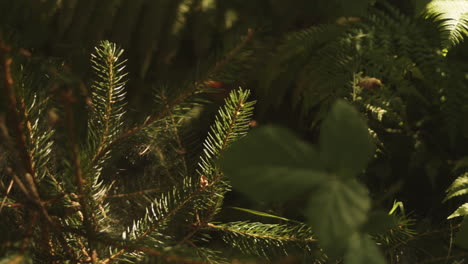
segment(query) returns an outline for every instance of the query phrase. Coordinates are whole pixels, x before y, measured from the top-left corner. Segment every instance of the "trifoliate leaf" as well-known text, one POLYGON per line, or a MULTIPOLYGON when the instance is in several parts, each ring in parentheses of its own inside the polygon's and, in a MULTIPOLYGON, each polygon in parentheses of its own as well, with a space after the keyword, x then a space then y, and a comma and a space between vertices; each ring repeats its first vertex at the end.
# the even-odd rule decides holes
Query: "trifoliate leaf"
POLYGON ((321 128, 320 143, 321 158, 328 169, 334 172, 339 176, 344 176, 353 177, 364 169, 374 153, 374 146, 365 123, 356 110, 350 105, 342 100, 338 100, 333 106, 328 116, 324 121, 321 128))
POLYGON ((226 176, 230 179, 233 186, 253 199, 268 200, 284 200, 304 192, 310 189, 315 185, 324 181, 326 177, 320 166, 318 155, 314 148, 301 140, 286 129, 277 127, 267 126, 253 131, 230 147, 220 159, 220 165, 226 176))
POLYGON ((367 219, 367 215, 370 207, 370 201, 367 190, 363 185, 353 180, 344 180, 337 178, 335 179, 330 179, 318 188, 317 192, 313 192, 308 204, 306 211, 306 216, 311 226, 316 233, 321 246, 328 251, 332 250, 338 254, 343 253, 339 251, 346 248, 349 237, 360 229, 367 219))
POLYGON ((349 264, 362 264, 366 263, 379 264, 385 264, 386 262, 379 250, 375 242, 368 236, 363 234, 355 233, 349 240, 349 245, 346 254, 344 258, 344 263, 349 264))

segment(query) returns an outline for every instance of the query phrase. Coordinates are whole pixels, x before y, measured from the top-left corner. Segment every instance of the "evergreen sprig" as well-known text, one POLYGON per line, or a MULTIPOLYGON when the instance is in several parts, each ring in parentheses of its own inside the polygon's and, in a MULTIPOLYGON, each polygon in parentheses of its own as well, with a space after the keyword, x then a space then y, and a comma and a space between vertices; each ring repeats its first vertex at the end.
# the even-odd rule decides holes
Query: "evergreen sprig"
POLYGON ((88 142, 90 142, 91 150, 94 154, 92 162, 96 163, 98 157, 102 158, 101 153, 116 137, 122 128, 123 125, 122 118, 125 113, 125 92, 124 87, 126 82, 124 77, 128 74, 124 72, 126 60, 120 58, 123 53, 123 49, 117 48, 116 44, 106 41, 102 41, 95 49, 95 53, 93 53, 91 59, 92 65, 96 78, 92 86, 92 108, 89 120, 89 133, 88 142))
MULTIPOLYGON (((171 233, 174 227, 173 220, 182 215, 188 221, 195 225, 195 229, 179 241, 173 249, 177 251, 179 246, 195 237, 200 228, 207 225, 213 218, 220 207, 224 194, 228 189, 226 184, 214 175, 217 171, 215 162, 219 155, 235 140, 244 135, 248 130, 254 102, 247 101, 249 90, 238 89, 231 92, 225 103, 224 107, 220 109, 206 141, 204 154, 200 159, 200 166, 202 170, 195 176, 180 171, 179 182, 171 190, 158 194, 147 208, 143 217, 137 220, 122 233, 122 239, 142 243, 150 243, 153 247, 158 245, 167 247, 167 243, 162 243, 161 238, 169 238, 173 241, 177 240, 177 234, 171 233)), ((173 122, 176 116, 170 116, 166 121, 173 122)), ((175 128, 178 124, 171 123, 170 127, 175 128)), ((178 132, 174 132, 173 136, 177 136, 178 132)), ((175 111, 180 113, 176 107, 175 111)))
POLYGON ((221 233, 224 242, 229 245, 232 245, 246 254, 263 257, 270 260, 278 256, 288 256, 295 250, 302 250, 306 255, 312 253, 317 247, 317 241, 313 238, 313 234, 311 228, 303 224, 298 223, 286 224, 268 224, 244 221, 245 222, 234 222, 222 224, 209 224, 208 227, 221 233))

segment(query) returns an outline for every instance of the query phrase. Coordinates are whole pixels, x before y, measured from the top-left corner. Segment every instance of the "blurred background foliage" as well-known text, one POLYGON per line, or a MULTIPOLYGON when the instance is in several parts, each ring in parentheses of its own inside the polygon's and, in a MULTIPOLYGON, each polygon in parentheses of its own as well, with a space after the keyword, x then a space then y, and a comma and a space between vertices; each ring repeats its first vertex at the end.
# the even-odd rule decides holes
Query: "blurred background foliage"
MULTIPOLYGON (((333 21, 342 16, 360 16, 366 13, 368 4, 375 1, 361 0, 349 2, 340 0, 326 1, 312 1, 296 0, 290 1, 268 0, 251 1, 233 0, 226 1, 214 0, 74 0, 22 0, 13 2, 6 0, 0 0, 0 24, 15 36, 19 46, 30 50, 36 55, 50 56, 66 59, 67 64, 78 77, 83 77, 89 70, 89 52, 99 40, 105 39, 119 44, 128 52, 131 86, 129 94, 134 108, 139 110, 146 105, 148 96, 157 83, 174 82, 189 79, 217 60, 236 45, 249 28, 256 29, 255 40, 250 45, 250 52, 246 51, 237 59, 246 63, 239 65, 253 69, 252 56, 258 59, 253 63, 263 64, 261 58, 270 55, 283 34, 321 23, 333 21)), ((258 74, 244 71, 244 75, 237 75, 233 78, 223 81, 234 87, 252 80, 258 74)), ((398 5, 410 10, 413 6, 405 1, 399 1, 398 5)))
MULTIPOLYGON (((309 142, 316 143, 320 133, 318 127, 336 98, 347 98, 365 115, 378 150, 367 171, 359 176, 369 187, 374 206, 391 207, 395 199, 403 201, 407 209, 421 224, 416 227, 419 231, 447 229, 445 219, 464 199, 443 203, 446 187, 467 168, 468 128, 466 120, 468 92, 468 48, 463 39, 467 31, 466 9, 458 15, 458 25, 439 13, 443 11, 429 0, 395 0, 389 1, 361 0, 349 1, 343 0, 315 1, 305 0, 98 0, 0 0, 0 27, 4 34, 16 42, 16 46, 21 47, 40 57, 64 60, 63 67, 71 74, 61 77, 79 90, 84 99, 89 96, 88 85, 80 80, 89 79, 89 53, 99 40, 107 39, 125 48, 129 74, 128 93, 130 116, 143 120, 152 108, 154 91, 166 87, 174 89, 198 82, 220 92, 218 96, 209 95, 208 99, 219 105, 226 93, 221 91, 241 86, 252 90, 258 101, 256 120, 257 124, 276 123, 288 126, 309 142), (209 71, 230 54, 235 47, 242 47, 220 71, 213 74, 209 71)), ((301 214, 295 201, 278 204, 251 205, 242 196, 228 195, 228 204, 250 206, 298 219, 301 214)), ((435 257, 447 253, 450 237, 434 231, 434 241, 443 241, 436 253, 413 253, 435 257)), ((421 244, 406 247, 429 248, 421 244)))

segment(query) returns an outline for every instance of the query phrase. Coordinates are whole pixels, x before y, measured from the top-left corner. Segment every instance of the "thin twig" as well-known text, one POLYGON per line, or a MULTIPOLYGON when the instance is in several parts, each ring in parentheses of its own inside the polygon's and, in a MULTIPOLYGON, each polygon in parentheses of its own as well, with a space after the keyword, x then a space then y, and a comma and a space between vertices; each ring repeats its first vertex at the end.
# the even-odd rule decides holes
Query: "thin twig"
POLYGON ((23 251, 24 252, 29 245, 31 240, 32 234, 33 236, 33 231, 35 227, 37 221, 39 217, 38 213, 37 211, 33 211, 29 226, 25 234, 25 236, 21 245, 21 251, 23 251))
POLYGON ((14 182, 13 179, 11 179, 8 187, 7 188, 5 196, 2 201, 2 202, 0 206, 0 214, 4 206, 8 196, 12 188, 14 182))
POLYGON ((461 224, 457 224, 459 225, 451 226, 448 228, 443 228, 430 231, 416 235, 411 237, 406 240, 399 242, 399 243, 392 246, 390 250, 394 250, 400 246, 414 240, 420 239, 422 237, 434 234, 445 232, 448 230, 455 230, 459 228, 460 228, 461 224))
POLYGON ((176 122, 172 113, 172 109, 170 108, 167 99, 163 91, 162 96, 162 98, 164 102, 164 104, 168 113, 169 114, 172 125, 173 135, 175 139, 179 150, 177 153, 179 153, 181 157, 182 161, 182 165, 184 168, 184 173, 188 175, 188 170, 185 156, 186 152, 181 139, 179 135, 178 126, 176 122))
POLYGON ((148 189, 140 191, 128 193, 112 195, 107 196, 106 198, 120 198, 124 197, 135 196, 147 193, 162 191, 161 190, 160 188, 154 188, 152 189, 148 189))
POLYGON ((454 259, 468 256, 468 252, 462 252, 462 253, 455 255, 453 255, 449 257, 446 256, 442 257, 434 258, 427 260, 416 263, 416 264, 420 264, 437 263, 441 263, 439 262, 443 260, 454 259))
POLYGON ((447 263, 452 251, 453 239, 453 235, 452 222, 449 222, 450 228, 450 236, 449 247, 447 253, 447 260, 444 262, 447 263))
MULTIPOLYGON (((183 264, 208 264, 209 262, 181 257, 176 255, 170 255, 162 251, 155 249, 142 246, 136 246, 127 244, 123 244, 113 241, 109 240, 99 239, 99 241, 113 246, 122 249, 122 253, 127 250, 134 251, 138 251, 146 253, 148 255, 159 257, 163 259, 167 262, 171 262, 183 264)), ((110 259, 106 259, 101 263, 109 263, 110 259)))

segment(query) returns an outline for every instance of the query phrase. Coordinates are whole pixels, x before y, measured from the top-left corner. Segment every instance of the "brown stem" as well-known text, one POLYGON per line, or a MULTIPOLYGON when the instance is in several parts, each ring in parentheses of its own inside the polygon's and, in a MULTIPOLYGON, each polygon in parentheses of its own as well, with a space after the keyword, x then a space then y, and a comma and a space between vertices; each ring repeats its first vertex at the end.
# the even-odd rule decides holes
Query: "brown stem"
POLYGON ((11 68, 13 60, 7 53, 10 49, 4 44, 0 42, 0 59, 3 72, 3 90, 4 96, 7 101, 9 116, 13 125, 14 135, 15 133, 16 146, 19 152, 20 158, 23 164, 23 168, 34 177, 35 174, 33 160, 28 150, 28 146, 23 121, 22 123, 20 115, 17 109, 17 100, 15 95, 13 86, 14 82, 12 75, 11 68))

